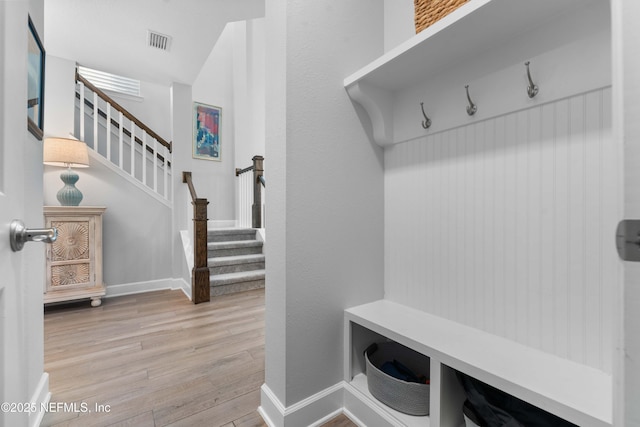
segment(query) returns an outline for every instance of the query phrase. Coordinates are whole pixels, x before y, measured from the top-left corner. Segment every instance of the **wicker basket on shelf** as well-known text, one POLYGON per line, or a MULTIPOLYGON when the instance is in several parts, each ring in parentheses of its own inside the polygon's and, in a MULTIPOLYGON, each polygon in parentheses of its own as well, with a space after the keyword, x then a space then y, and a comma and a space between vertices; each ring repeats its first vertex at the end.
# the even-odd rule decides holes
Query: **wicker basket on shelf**
POLYGON ((414 0, 415 10, 415 19, 416 33, 420 32, 431 25, 450 13, 470 0, 414 0))

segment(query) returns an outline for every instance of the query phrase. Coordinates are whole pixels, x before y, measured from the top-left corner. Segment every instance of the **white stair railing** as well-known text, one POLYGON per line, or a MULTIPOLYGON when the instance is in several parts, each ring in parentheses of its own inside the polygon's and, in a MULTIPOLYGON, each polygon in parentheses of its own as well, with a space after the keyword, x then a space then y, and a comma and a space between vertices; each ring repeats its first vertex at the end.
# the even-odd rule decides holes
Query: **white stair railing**
POLYGON ((243 169, 236 169, 236 176, 238 177, 236 190, 237 192, 236 198, 237 202, 236 217, 237 226, 243 228, 265 228, 265 193, 264 158, 261 156, 254 156, 252 165, 243 169))
POLYGON ((237 226, 241 228, 251 228, 252 224, 252 214, 253 192, 254 187, 253 182, 253 166, 241 170, 236 168, 237 184, 237 226))
POLYGON ((75 136, 86 143, 88 147, 105 159, 108 163, 131 177, 149 191, 167 201, 172 201, 170 182, 172 158, 171 143, 167 142, 107 95, 76 73, 76 89, 77 111, 75 136))

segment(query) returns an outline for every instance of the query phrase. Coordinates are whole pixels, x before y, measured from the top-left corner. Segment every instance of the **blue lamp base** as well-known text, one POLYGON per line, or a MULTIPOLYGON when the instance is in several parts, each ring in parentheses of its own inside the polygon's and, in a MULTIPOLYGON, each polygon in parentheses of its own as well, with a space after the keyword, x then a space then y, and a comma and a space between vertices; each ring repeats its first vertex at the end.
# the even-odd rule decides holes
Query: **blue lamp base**
POLYGON ((78 206, 83 198, 82 192, 75 187, 75 183, 79 180, 79 175, 69 168, 61 173, 60 178, 65 184, 63 188, 58 191, 57 198, 62 206, 78 206))

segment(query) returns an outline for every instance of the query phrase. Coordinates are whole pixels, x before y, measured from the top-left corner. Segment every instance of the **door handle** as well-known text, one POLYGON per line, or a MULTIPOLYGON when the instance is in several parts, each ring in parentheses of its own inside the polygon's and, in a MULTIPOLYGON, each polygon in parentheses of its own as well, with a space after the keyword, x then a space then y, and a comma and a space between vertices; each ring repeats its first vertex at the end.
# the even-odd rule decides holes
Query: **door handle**
POLYGON ((13 220, 10 225, 10 243, 12 251, 16 252, 21 250, 26 242, 32 241, 37 242, 52 243, 56 241, 58 234, 57 228, 27 229, 22 221, 18 220, 13 220))
POLYGON ((640 261, 640 220, 623 220, 619 222, 616 232, 616 245, 619 256, 622 260, 629 261, 640 261))

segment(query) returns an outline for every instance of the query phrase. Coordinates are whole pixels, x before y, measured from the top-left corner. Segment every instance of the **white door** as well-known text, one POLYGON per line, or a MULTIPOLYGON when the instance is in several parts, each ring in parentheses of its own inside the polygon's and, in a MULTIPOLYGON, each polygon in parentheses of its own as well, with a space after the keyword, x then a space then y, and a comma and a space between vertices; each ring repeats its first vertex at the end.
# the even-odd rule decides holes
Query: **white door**
MULTIPOLYGON (((612 0, 613 73, 614 103, 614 130, 617 144, 622 147, 621 166, 622 171, 621 176, 624 205, 621 219, 640 219, 640 128, 638 119, 640 114, 640 29, 637 24, 637 17, 640 12, 640 3, 636 0, 612 0)), ((640 426, 640 406, 638 402, 640 394, 640 262, 624 261, 622 265, 624 273, 624 280, 616 297, 616 333, 614 345, 616 356, 614 367, 614 426, 640 426)))
POLYGON ((12 219, 22 219, 28 227, 38 228, 42 227, 42 141, 38 141, 27 129, 27 47, 29 0, 0 0, 0 347, 0 403, 7 402, 15 406, 3 406, 0 412, 0 426, 26 426, 35 423, 33 415, 17 404, 28 403, 36 393, 43 376, 43 359, 42 280, 44 268, 44 250, 41 243, 28 243, 22 252, 13 252, 10 247, 9 229, 12 219))

